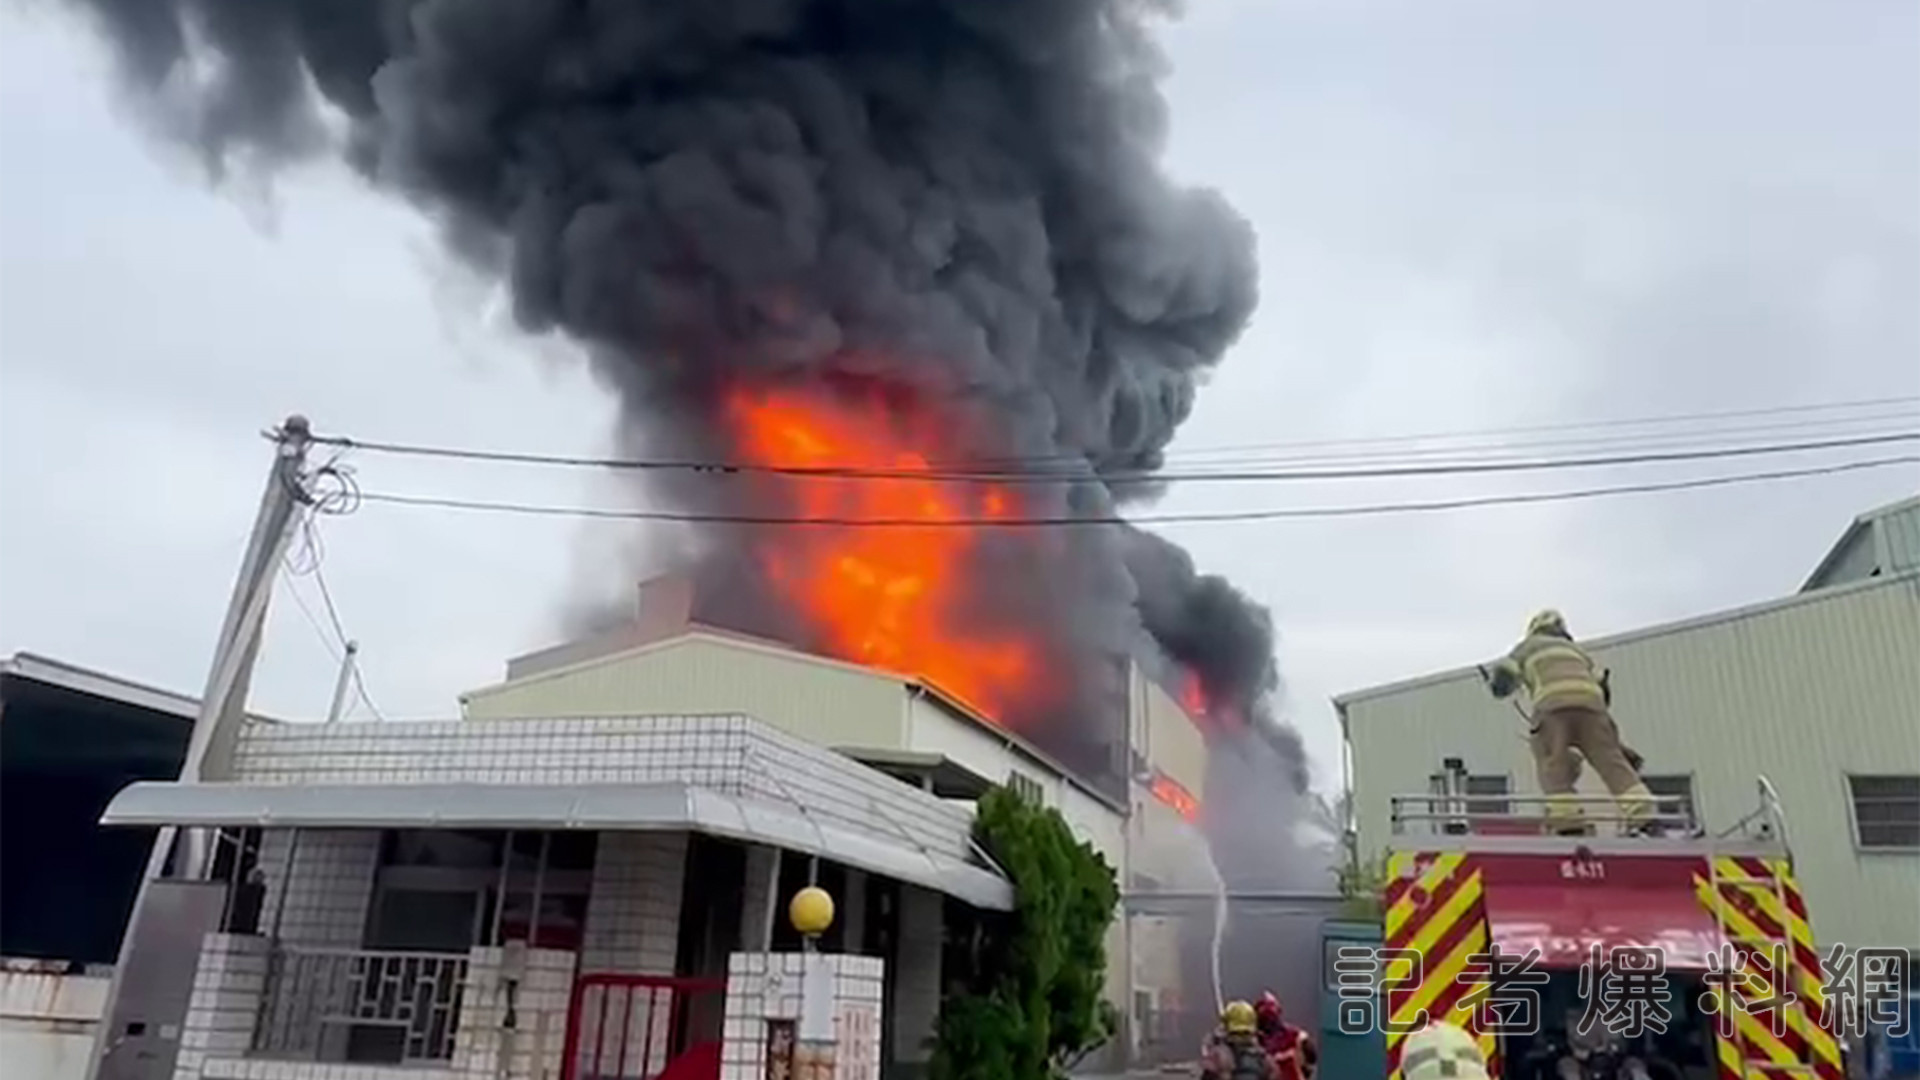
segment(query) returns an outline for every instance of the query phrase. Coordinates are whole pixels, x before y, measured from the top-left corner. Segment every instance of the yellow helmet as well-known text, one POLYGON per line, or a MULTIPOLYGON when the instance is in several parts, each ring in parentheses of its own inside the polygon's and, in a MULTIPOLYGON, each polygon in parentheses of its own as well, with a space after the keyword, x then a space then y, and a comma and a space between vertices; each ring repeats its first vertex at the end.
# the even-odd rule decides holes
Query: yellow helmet
POLYGON ((1228 1003, 1224 1008, 1221 1015, 1222 1026, 1228 1034, 1242 1034, 1253 1033, 1257 1027, 1256 1013, 1253 1007, 1247 1001, 1237 1000, 1228 1003))
POLYGON ((1444 1077, 1453 1080, 1489 1080, 1485 1058, 1475 1038, 1461 1027, 1445 1022, 1435 1022, 1407 1036, 1401 1050, 1400 1069, 1404 1080, 1439 1080, 1444 1077))
POLYGON ((1544 609, 1535 614, 1528 622, 1526 633, 1530 636, 1552 630, 1565 631, 1565 621, 1563 615, 1555 609, 1544 609))

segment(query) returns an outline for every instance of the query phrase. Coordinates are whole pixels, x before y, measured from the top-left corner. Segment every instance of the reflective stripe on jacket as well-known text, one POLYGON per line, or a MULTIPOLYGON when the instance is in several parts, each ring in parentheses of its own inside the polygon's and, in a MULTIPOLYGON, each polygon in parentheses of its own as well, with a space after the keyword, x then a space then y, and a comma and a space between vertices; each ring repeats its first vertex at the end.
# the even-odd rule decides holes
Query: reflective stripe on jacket
POLYGON ((1274 1063, 1277 1080, 1307 1080, 1317 1059, 1311 1039, 1300 1029, 1291 1025, 1285 1025, 1266 1040, 1265 1047, 1274 1063))
POLYGON ((1605 709, 1607 705, 1593 659, 1578 645, 1566 638, 1536 633, 1521 641, 1499 665, 1515 675, 1528 692, 1535 712, 1566 707, 1605 709))

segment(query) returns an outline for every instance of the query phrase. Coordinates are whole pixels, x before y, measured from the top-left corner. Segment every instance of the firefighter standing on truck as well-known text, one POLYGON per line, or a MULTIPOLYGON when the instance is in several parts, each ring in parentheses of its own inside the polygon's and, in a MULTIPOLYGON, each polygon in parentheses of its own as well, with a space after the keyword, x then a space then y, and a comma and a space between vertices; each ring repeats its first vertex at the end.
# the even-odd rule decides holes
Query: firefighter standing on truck
POLYGON ((1548 797, 1547 816, 1556 820, 1556 832, 1581 832, 1578 803, 1573 799, 1580 763, 1574 752, 1591 764, 1616 800, 1631 830, 1643 829, 1654 805, 1653 798, 1624 749, 1592 657, 1573 640, 1559 611, 1545 610, 1529 621, 1524 639, 1488 671, 1488 680, 1494 696, 1505 699, 1524 686, 1532 702, 1530 743, 1542 792, 1548 797))
POLYGON ((1244 1001, 1234 1001, 1227 1004, 1222 1011, 1220 1028, 1208 1041, 1203 1051, 1201 1066, 1201 1080, 1276 1080, 1273 1062, 1260 1042, 1257 1030, 1257 1017, 1253 1006, 1244 1001))

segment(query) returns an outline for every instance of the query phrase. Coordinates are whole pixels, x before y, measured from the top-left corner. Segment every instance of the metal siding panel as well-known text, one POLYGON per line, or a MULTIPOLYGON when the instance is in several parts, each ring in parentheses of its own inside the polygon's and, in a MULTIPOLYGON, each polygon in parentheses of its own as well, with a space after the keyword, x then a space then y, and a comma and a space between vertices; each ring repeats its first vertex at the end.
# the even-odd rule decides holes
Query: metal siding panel
POLYGON ((1817 587, 1830 587, 1864 580, 1872 575, 1878 564, 1875 529, 1870 525, 1851 534, 1841 546, 1823 574, 1813 584, 1817 587))
POLYGON ((467 716, 478 720, 666 714, 742 713, 823 746, 904 747, 906 691, 894 680, 797 657, 699 639, 689 639, 631 656, 611 659, 476 692, 468 697, 467 716))
POLYGON ((1920 568, 1920 503, 1911 507, 1885 515, 1880 524, 1887 552, 1888 565, 1885 572, 1899 572, 1920 568))
MULTIPOLYGON (((1873 587, 1597 650, 1596 659, 1614 671, 1615 712, 1627 741, 1647 757, 1649 773, 1694 773, 1696 799, 1710 826, 1723 829, 1757 804, 1756 777, 1764 772, 1779 788, 1816 934, 1823 943, 1920 946, 1920 858, 1910 854, 1855 854, 1845 779, 1847 771, 1920 774, 1920 579, 1908 576, 1873 587)), ((1521 790, 1536 790, 1524 744, 1495 734, 1518 731, 1511 710, 1504 721, 1473 675, 1350 703, 1356 805, 1365 849, 1376 853, 1387 839, 1389 794, 1425 791, 1426 777, 1448 753, 1464 757, 1474 772, 1504 762, 1521 790)), ((1592 770, 1583 771, 1582 791, 1603 792, 1592 770)))
POLYGON ((1146 729, 1146 748, 1143 755, 1149 763, 1182 785, 1198 799, 1204 800, 1208 750, 1202 732, 1174 698, 1152 680, 1146 680, 1144 692, 1144 725, 1146 729))

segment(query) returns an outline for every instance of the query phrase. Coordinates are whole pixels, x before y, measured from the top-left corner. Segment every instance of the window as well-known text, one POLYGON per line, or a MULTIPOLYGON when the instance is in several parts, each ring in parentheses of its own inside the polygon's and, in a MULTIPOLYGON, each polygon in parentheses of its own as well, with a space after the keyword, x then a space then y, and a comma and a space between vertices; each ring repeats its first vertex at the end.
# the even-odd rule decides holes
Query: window
MULTIPOLYGON (((1352 977, 1357 984, 1364 976, 1365 984, 1378 988, 1380 962, 1376 954, 1381 945, 1378 940, 1369 941, 1328 936, 1323 939, 1323 985, 1326 990, 1337 991, 1340 987, 1339 969, 1340 950, 1344 948, 1359 950, 1348 962, 1351 970, 1364 973, 1352 977)), ((1402 971, 1396 969, 1396 975, 1404 975, 1402 971)))
POLYGON ((1039 782, 1016 772, 1009 774, 1007 786, 1017 796, 1035 806, 1044 805, 1043 791, 1039 782))
POLYGON ((474 945, 532 938, 540 948, 578 948, 598 834, 589 831, 523 832, 468 830, 402 829, 385 832, 364 945, 377 949, 460 952, 474 945), (540 892, 539 911, 534 912, 533 893, 540 892))
MULTIPOLYGON (((1503 774, 1469 774, 1464 777, 1464 786, 1461 794, 1468 797, 1463 801, 1449 801, 1449 779, 1446 774, 1436 773, 1429 777, 1429 792, 1436 797, 1432 804, 1434 813, 1462 813, 1472 815, 1506 815, 1511 813, 1510 803, 1505 798, 1475 798, 1472 796, 1503 796, 1511 793, 1510 777, 1503 774)), ((1447 822, 1443 831, 1458 835, 1467 832, 1467 824, 1463 819, 1447 822)))
POLYGON ((1920 775, 1850 775, 1848 779, 1857 845, 1863 849, 1881 849, 1904 850, 1920 849, 1920 775))
POLYGON ((1690 817, 1694 814, 1693 791, 1693 779, 1690 773, 1677 775, 1644 775, 1641 780, 1656 798, 1656 812, 1662 816, 1683 815, 1690 817))
MULTIPOLYGON (((1510 793, 1510 778, 1505 775, 1468 775, 1465 792, 1468 796, 1506 795, 1510 793)), ((1509 813, 1509 802, 1504 799, 1469 799, 1466 805, 1468 814, 1482 814, 1503 815, 1509 813)))

